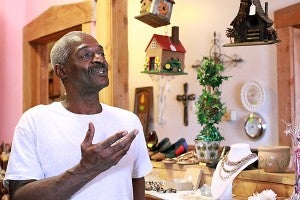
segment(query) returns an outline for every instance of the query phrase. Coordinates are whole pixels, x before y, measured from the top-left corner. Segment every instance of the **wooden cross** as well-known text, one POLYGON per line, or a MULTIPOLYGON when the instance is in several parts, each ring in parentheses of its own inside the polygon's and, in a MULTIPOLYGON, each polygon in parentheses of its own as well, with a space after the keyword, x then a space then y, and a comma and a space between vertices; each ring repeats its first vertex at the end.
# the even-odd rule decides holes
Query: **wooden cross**
POLYGON ((195 94, 189 94, 189 95, 187 94, 188 88, 188 83, 184 83, 184 94, 182 95, 177 95, 177 101, 182 101, 182 102, 184 106, 184 125, 187 126, 188 126, 188 101, 191 100, 195 100, 196 96, 195 94))

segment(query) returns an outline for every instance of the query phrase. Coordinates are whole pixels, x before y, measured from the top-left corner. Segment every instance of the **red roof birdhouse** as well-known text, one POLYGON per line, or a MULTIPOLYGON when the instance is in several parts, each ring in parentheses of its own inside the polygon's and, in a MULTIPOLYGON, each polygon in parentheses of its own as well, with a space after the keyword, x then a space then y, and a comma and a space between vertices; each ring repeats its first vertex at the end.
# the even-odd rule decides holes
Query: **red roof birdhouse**
POLYGON ((175 74, 187 74, 183 72, 184 68, 184 62, 186 50, 182 44, 179 39, 179 27, 175 26, 172 29, 172 37, 162 35, 154 34, 146 48, 146 55, 143 73, 160 74, 172 75, 175 74))

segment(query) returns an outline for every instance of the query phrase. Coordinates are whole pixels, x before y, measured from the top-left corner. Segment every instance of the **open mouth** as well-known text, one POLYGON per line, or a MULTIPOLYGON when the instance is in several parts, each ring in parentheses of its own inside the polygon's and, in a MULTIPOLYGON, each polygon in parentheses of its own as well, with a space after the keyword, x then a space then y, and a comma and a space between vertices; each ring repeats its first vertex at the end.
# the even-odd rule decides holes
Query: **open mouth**
POLYGON ((102 65, 101 66, 93 67, 89 68, 89 73, 93 75, 107 75, 108 71, 108 68, 106 66, 102 65))
POLYGON ((107 69, 101 68, 95 68, 91 70, 92 74, 106 74, 107 73, 107 69))

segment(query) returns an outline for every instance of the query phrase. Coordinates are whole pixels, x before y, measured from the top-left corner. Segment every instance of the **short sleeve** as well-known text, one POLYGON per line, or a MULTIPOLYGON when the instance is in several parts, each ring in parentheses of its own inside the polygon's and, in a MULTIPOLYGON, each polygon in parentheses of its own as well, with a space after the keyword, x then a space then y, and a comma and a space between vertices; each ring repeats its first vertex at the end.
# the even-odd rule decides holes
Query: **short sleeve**
POLYGON ((142 126, 139 120, 139 131, 140 131, 138 135, 138 150, 137 159, 135 160, 134 169, 132 176, 134 178, 140 178, 145 176, 149 173, 151 172, 152 168, 152 163, 151 163, 147 149, 146 143, 144 135, 142 126))
POLYGON ((36 137, 29 125, 27 119, 21 118, 18 124, 15 129, 11 152, 10 153, 8 164, 4 180, 5 187, 8 187, 8 180, 23 180, 34 179, 38 180, 44 177, 44 174, 39 161, 38 156, 36 149, 37 144, 36 143, 36 137), (24 125, 28 127, 26 129, 24 125))

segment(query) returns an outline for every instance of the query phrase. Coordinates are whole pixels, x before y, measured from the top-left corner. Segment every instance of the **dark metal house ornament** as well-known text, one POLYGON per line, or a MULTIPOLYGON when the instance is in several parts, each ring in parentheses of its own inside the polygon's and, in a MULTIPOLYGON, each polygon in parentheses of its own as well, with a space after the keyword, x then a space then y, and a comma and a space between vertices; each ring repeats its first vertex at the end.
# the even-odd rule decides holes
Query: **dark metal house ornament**
POLYGON ((189 95, 187 94, 188 88, 188 83, 184 83, 184 94, 182 95, 177 95, 177 101, 181 101, 183 103, 184 107, 184 125, 187 126, 188 126, 188 101, 191 100, 195 100, 196 96, 195 94, 189 94, 189 95))
MULTIPOLYGON (((232 56, 227 55, 223 53, 222 52, 216 32, 214 31, 213 35, 214 37, 212 41, 212 45, 209 52, 209 56, 206 56, 211 58, 217 63, 221 63, 223 64, 225 68, 234 67, 236 67, 239 63, 243 62, 243 59, 238 56, 237 54, 233 54, 232 56)), ((196 63, 191 67, 196 69, 201 66, 201 62, 200 60, 196 60, 196 63)))
POLYGON ((224 47, 233 46, 242 46, 259 45, 263 45, 274 44, 280 42, 277 38, 277 32, 272 28, 273 22, 268 16, 268 2, 265 3, 265 12, 261 6, 260 0, 241 0, 239 10, 237 15, 231 23, 232 28, 227 28, 226 32, 226 36, 230 38, 230 43, 223 45, 224 47))
POLYGON ((217 63, 221 63, 223 64, 225 68, 227 68, 232 65, 234 67, 236 67, 238 63, 244 62, 243 61, 242 57, 241 59, 237 54, 232 55, 234 56, 229 56, 223 53, 222 52, 219 43, 219 41, 216 36, 216 32, 214 32, 213 35, 214 36, 213 43, 210 49, 209 54, 210 58, 211 58, 217 63))

